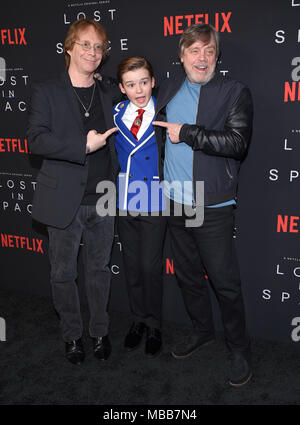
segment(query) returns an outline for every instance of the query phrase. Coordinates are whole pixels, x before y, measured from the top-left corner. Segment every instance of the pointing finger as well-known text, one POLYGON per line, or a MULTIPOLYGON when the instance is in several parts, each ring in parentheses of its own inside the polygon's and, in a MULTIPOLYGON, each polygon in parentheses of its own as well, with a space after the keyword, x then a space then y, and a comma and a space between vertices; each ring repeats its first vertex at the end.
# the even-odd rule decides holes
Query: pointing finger
POLYGON ((112 134, 118 130, 118 127, 114 127, 106 131, 103 135, 105 138, 105 139, 107 138, 112 134))
POLYGON ((170 127, 169 126, 169 123, 162 121, 153 121, 152 124, 155 125, 160 126, 166 128, 170 127))

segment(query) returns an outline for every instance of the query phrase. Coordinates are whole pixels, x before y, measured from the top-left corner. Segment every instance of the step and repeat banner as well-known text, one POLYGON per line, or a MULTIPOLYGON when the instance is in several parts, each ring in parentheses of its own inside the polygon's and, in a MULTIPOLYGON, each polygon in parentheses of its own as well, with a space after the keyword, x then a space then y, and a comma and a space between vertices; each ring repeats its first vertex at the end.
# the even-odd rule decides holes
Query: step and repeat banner
MULTIPOLYGON (((300 0, 261 1, 219 0, 202 1, 160 0, 145 1, 127 0, 69 1, 58 0, 44 1, 28 1, 4 0, 1 5, 0 28, 0 233, 1 287, 11 290, 50 295, 47 233, 43 227, 31 219, 32 200, 41 159, 31 154, 26 137, 27 118, 31 83, 58 75, 64 69, 63 42, 71 22, 82 17, 92 17, 106 28, 110 42, 110 55, 102 67, 101 73, 115 77, 117 65, 122 59, 134 55, 144 56, 153 63, 157 84, 165 78, 170 78, 180 64, 177 54, 178 41, 184 29, 193 23, 212 23, 221 35, 221 55, 217 69, 223 78, 231 77, 245 82, 252 91, 255 111, 253 135, 248 155, 241 168, 236 217, 236 240, 250 333, 254 337, 300 344, 300 245, 299 240, 300 218, 300 119, 300 0)), ((164 319, 180 323, 189 323, 177 284, 168 236, 165 248, 164 319)), ((122 248, 116 234, 111 265, 112 281, 111 308, 128 312, 128 302, 125 286, 122 261, 122 248)), ((214 310, 217 326, 221 330, 218 307, 214 299, 214 310)), ((79 262, 79 284, 83 273, 79 262)))

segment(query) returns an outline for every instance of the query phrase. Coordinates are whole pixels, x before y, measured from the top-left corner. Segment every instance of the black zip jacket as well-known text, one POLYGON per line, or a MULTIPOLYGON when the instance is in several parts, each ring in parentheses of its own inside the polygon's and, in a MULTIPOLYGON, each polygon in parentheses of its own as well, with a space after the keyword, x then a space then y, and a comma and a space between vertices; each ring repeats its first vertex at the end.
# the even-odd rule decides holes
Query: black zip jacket
MULTIPOLYGON (((183 124, 179 137, 180 141, 189 145, 193 150, 193 171, 194 193, 195 193, 195 181, 204 181, 204 205, 211 205, 220 203, 236 198, 237 179, 240 162, 246 155, 252 129, 253 111, 252 97, 248 88, 240 82, 215 75, 210 81, 201 87, 199 96, 197 116, 195 125, 183 124)), ((183 72, 173 78, 165 80, 159 88, 157 102, 155 120, 166 121, 166 106, 183 84, 186 74, 183 72)), ((160 159, 159 163, 160 179, 163 180, 163 168, 165 137, 165 129, 157 126, 155 130, 160 159)))

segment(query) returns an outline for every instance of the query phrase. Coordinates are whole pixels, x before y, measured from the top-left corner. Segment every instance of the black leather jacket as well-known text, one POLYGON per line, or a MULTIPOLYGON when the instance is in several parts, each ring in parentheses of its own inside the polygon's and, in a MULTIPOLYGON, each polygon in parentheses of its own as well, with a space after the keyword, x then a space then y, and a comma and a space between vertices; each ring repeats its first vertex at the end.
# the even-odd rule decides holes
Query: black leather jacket
MULTIPOLYGON (((204 205, 211 205, 231 200, 236 196, 237 178, 240 162, 246 155, 252 129, 253 111, 252 97, 248 88, 240 82, 215 75, 209 82, 201 87, 199 96, 197 117, 195 125, 184 124, 181 129, 179 137, 181 141, 187 143, 193 150, 193 181, 204 181, 204 205)), ((178 76, 164 81, 159 89, 157 103, 155 120, 166 120, 166 106, 178 91, 183 83, 186 76, 182 71, 178 76)), ((160 158, 160 177, 163 181, 163 169, 165 134, 165 129, 156 126, 155 130, 160 158)))

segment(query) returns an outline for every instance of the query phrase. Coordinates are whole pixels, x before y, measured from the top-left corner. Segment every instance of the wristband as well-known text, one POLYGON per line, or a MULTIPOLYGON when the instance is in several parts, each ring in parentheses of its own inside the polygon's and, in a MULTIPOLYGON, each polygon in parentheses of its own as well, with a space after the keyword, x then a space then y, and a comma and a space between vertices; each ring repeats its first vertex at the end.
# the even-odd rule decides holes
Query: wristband
POLYGON ((89 154, 90 152, 90 147, 87 143, 86 148, 86 154, 89 154))

